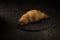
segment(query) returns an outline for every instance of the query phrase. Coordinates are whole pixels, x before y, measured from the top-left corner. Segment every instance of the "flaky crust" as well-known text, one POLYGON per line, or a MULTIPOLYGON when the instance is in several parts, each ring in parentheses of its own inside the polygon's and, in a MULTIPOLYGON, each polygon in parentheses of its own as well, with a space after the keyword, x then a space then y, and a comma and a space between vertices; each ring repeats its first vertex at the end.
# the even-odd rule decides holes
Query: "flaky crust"
POLYGON ((33 22, 38 21, 45 18, 48 18, 48 15, 43 12, 42 12, 38 10, 31 10, 27 12, 22 15, 18 22, 19 22, 20 25, 28 24, 29 22, 33 22))

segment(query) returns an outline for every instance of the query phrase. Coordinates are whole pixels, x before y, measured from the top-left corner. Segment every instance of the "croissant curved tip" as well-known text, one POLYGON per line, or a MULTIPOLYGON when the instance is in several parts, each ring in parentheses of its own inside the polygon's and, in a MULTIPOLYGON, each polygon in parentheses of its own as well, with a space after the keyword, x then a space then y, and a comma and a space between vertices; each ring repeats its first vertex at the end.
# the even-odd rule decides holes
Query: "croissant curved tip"
POLYGON ((24 19, 21 19, 17 22, 21 25, 28 24, 28 21, 24 19))
POLYGON ((19 20, 18 23, 20 25, 24 25, 24 22, 23 22, 19 20))
POLYGON ((46 19, 47 18, 50 17, 46 14, 44 15, 46 19))

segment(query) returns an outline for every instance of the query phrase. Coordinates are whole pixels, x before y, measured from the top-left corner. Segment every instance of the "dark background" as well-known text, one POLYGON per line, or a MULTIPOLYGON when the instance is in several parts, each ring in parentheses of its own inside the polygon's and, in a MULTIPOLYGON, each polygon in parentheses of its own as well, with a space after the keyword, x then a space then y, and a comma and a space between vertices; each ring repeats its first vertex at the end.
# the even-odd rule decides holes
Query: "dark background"
POLYGON ((59 1, 52 0, 46 1, 48 0, 42 1, 44 0, 40 1, 42 0, 38 1, 38 0, 37 1, 33 0, 34 1, 24 0, 19 0, 21 1, 17 0, 12 0, 14 1, 10 0, 6 0, 4 1, 0 0, 0 29, 1 33, 0 36, 1 34, 0 38, 3 40, 6 40, 4 39, 9 40, 58 40, 60 37, 60 24, 59 26, 60 22, 60 5, 59 1), (19 18, 22 14, 23 13, 28 10, 30 10, 31 9, 38 9, 42 11, 47 13, 47 14, 53 18, 55 18, 55 22, 53 26, 53 27, 50 28, 46 30, 38 32, 29 32, 23 31, 18 29, 17 26, 16 26, 19 18))

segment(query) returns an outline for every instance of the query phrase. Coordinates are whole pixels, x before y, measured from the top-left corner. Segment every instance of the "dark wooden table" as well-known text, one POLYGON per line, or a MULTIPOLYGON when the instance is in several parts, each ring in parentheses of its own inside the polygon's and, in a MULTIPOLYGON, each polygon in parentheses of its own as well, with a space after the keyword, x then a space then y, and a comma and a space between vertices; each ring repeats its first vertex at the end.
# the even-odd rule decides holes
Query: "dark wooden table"
MULTIPOLYGON (((27 2, 23 1, 19 2, 21 1, 17 2, 19 1, 15 2, 17 1, 12 2, 10 1, 8 2, 1 2, 0 5, 0 30, 1 32, 0 36, 1 34, 0 38, 4 40, 6 39, 7 40, 58 40, 60 37, 60 24, 59 26, 60 22, 60 17, 59 19, 60 15, 59 14, 60 12, 59 9, 60 11, 59 4, 57 5, 58 4, 51 2, 40 2, 34 1, 36 2, 32 1, 33 2, 29 1, 25 1, 27 2), (22 14, 28 10, 32 9, 38 9, 48 14, 54 21, 53 23, 52 21, 53 25, 50 25, 52 26, 47 29, 36 32, 30 32, 22 30, 21 31, 18 27, 18 23, 17 23, 19 18, 22 14)), ((51 24, 49 21, 47 26, 45 24, 45 27, 48 27, 49 25, 50 24, 51 24)), ((38 25, 40 22, 37 24, 38 23, 35 24, 36 26, 37 27, 43 24, 38 25)), ((33 24, 31 24, 29 25, 34 26, 34 22, 33 24)), ((42 26, 41 26, 42 28, 44 27, 42 26)))

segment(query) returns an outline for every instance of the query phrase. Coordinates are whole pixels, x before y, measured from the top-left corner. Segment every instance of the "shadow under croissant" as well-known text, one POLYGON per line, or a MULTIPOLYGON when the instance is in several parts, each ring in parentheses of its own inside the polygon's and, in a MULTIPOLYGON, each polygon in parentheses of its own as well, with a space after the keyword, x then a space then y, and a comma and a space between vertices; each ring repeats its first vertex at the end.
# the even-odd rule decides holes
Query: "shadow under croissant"
POLYGON ((53 19, 49 17, 50 18, 44 19, 36 22, 28 23, 30 24, 20 25, 19 23, 17 28, 24 31, 32 32, 36 32, 46 30, 50 28, 51 26, 52 28, 53 23, 53 19))

